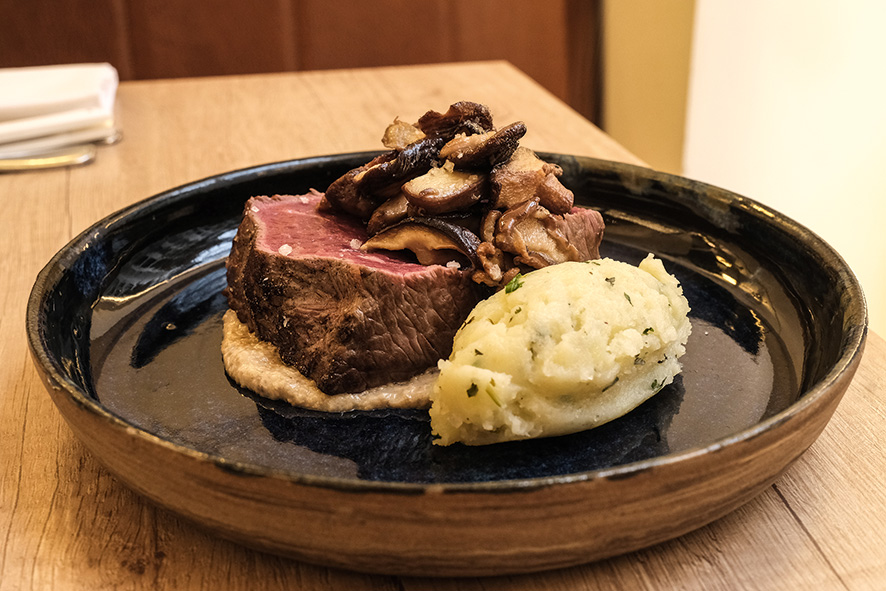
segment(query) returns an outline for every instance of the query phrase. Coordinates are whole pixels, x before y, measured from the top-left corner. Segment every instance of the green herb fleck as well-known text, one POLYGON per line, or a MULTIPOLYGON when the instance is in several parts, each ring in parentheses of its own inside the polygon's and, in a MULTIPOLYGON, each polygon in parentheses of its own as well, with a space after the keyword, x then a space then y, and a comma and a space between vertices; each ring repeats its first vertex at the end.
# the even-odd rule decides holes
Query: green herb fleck
POLYGON ((467 397, 471 397, 475 396, 478 392, 478 386, 474 383, 472 383, 470 387, 467 390, 467 397))
POLYGON ((615 283, 615 277, 608 277, 604 279, 606 280, 605 281, 611 285, 614 285, 615 283))
POLYGON ((603 388, 601 392, 605 392, 612 387, 619 381, 619 377, 616 377, 613 382, 610 383, 610 384, 603 388))
POLYGON ((645 365, 645 361, 641 356, 637 355, 634 360, 634 365, 645 365))
POLYGON ((633 306, 630 296, 625 292, 623 295, 630 305, 633 306))
POLYGON ((505 293, 507 294, 511 293, 515 291, 523 285, 523 275, 519 273, 513 277, 505 287, 505 293))
POLYGON ((515 315, 520 313, 522 311, 522 307, 517 307, 514 311, 514 313, 515 315))
POLYGON ((664 383, 660 384, 657 379, 652 381, 651 388, 652 390, 656 390, 660 389, 663 385, 663 384, 664 383))
POLYGON ((483 354, 481 351, 475 348, 474 350, 474 354, 477 356, 482 356, 483 354))
POLYGON ((651 327, 647 327, 642 333, 643 335, 647 335, 653 333, 654 331, 655 330, 651 327))

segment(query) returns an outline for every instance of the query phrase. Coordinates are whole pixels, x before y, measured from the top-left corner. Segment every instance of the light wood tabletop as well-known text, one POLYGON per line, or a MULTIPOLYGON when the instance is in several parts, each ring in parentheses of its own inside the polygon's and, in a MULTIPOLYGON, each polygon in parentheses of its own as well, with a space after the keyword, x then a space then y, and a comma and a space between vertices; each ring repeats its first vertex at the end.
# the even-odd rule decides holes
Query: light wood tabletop
POLYGON ((44 389, 28 352, 24 324, 27 297, 40 268, 76 234, 110 213, 169 188, 232 169, 306 156, 380 149, 380 133, 395 115, 412 122, 429 109, 444 110, 456 100, 470 100, 488 104, 497 122, 524 121, 529 131, 522 143, 537 150, 570 153, 641 164, 637 158, 515 68, 504 62, 479 63, 122 83, 118 93, 118 121, 125 137, 119 144, 100 148, 95 162, 81 167, 0 175, 0 196, 4 205, 4 229, 0 236, 0 360, 0 589, 549 589, 886 589, 886 459, 881 444, 886 427, 886 340, 870 332, 859 370, 827 428, 807 452, 758 497, 722 519, 682 537, 645 550, 583 566, 522 576, 455 579, 408 578, 358 574, 279 558, 224 541, 132 493, 96 462, 70 431, 44 389))

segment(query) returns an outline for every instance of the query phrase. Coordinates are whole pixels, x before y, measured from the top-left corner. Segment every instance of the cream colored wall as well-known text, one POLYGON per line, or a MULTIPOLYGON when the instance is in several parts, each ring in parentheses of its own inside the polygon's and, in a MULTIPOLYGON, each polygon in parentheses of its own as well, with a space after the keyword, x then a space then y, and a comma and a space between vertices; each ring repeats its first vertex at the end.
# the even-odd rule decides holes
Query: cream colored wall
POLYGON ((603 4, 603 68, 604 72, 602 126, 613 137, 652 167, 666 172, 679 173, 682 169, 682 153, 694 7, 694 0, 606 0, 603 4))
POLYGON ((858 277, 866 293, 871 316, 871 329, 886 336, 886 189, 882 178, 886 161, 886 80, 884 76, 886 3, 860 0, 836 3, 817 0, 723 2, 719 0, 697 0, 684 160, 684 174, 737 192, 770 205, 815 231, 841 253, 858 277))
POLYGON ((886 192, 880 179, 886 163, 886 38, 881 29, 886 20, 886 3, 869 0, 848 0, 839 4, 822 0, 604 0, 604 63, 603 128, 652 167, 718 185, 770 205, 818 233, 842 255, 859 278, 866 293, 873 330, 886 336, 886 192))

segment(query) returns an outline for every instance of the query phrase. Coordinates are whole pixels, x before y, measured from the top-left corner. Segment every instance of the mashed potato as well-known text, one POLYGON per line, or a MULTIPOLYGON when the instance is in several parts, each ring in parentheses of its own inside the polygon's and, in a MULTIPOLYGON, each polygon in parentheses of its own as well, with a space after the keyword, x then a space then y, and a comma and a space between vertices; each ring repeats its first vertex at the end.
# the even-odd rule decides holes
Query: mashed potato
POLYGON ((572 433, 601 425, 629 412, 673 381, 680 368, 679 357, 683 354, 691 328, 688 316, 689 306, 676 279, 665 271, 662 262, 650 255, 637 267, 609 259, 553 265, 518 277, 505 288, 478 305, 456 335, 452 355, 439 363, 440 373, 431 396, 431 426, 439 446, 459 442, 472 445, 572 433))

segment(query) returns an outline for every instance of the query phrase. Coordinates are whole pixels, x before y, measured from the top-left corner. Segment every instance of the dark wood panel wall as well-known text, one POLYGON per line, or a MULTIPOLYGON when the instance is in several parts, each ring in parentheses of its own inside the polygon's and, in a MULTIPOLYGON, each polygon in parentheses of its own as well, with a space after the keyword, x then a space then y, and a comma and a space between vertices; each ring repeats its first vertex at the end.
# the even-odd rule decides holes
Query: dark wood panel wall
POLYGON ((262 0, 254 3, 241 0, 0 0, 0 67, 98 61, 108 61, 116 67, 123 80, 235 74, 494 59, 507 59, 590 119, 599 120, 600 0, 321 0, 262 0))

